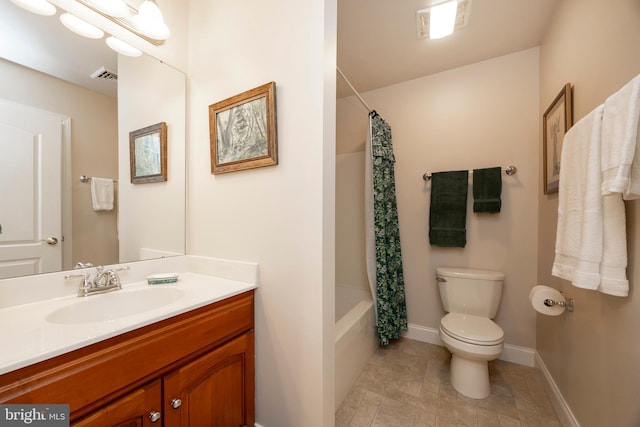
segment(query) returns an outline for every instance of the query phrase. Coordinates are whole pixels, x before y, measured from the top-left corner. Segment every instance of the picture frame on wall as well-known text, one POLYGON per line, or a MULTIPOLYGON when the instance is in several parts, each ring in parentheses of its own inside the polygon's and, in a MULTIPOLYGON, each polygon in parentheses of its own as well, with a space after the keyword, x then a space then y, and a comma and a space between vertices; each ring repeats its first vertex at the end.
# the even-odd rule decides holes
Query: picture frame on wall
POLYGON ((161 122, 129 133, 130 145, 130 167, 131 183, 136 184, 167 181, 168 177, 167 168, 167 126, 165 122, 161 122))
POLYGON ((565 134, 571 127, 573 123, 572 87, 571 83, 566 83, 551 104, 543 114, 543 164, 544 194, 552 194, 557 192, 559 187, 560 167, 561 156, 563 139, 565 134))
POLYGON ((274 165, 278 165, 276 118, 276 82, 270 82, 209 106, 211 171, 213 175, 274 165))

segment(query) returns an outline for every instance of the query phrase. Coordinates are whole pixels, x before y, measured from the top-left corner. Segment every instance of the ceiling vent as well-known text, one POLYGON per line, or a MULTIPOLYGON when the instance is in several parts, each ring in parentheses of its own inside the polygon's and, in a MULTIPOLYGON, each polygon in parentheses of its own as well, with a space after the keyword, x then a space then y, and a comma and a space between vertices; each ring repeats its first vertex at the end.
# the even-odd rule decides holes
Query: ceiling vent
MULTIPOLYGON (((427 8, 416 11, 417 25, 417 36, 419 39, 432 38, 430 35, 431 19, 431 11, 434 6, 439 6, 450 2, 448 1, 436 1, 427 8)), ((467 25, 472 0, 457 0, 457 9, 455 17, 455 21, 453 29, 456 30, 467 25)))
POLYGON ((114 71, 106 67, 102 66, 97 70, 93 73, 91 74, 91 78, 96 80, 100 80, 117 82, 117 73, 114 71))

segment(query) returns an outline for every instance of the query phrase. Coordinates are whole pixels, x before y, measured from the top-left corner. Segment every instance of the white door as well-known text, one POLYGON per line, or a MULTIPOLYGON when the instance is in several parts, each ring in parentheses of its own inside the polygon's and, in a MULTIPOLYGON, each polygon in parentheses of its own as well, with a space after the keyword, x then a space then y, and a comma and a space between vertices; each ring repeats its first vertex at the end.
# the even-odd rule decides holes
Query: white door
POLYGON ((59 271, 62 267, 61 196, 62 128, 61 116, 22 105, 0 100, 0 279, 31 274, 59 271))

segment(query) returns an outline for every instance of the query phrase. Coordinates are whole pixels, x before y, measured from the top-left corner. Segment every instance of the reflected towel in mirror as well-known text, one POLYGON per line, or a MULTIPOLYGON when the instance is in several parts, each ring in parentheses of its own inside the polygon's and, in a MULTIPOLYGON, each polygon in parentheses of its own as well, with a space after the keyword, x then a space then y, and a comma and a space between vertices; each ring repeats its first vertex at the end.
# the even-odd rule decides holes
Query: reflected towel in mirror
POLYGON ((91 186, 92 204, 93 210, 98 211, 106 210, 107 211, 113 210, 114 202, 114 181, 110 179, 91 177, 91 186))

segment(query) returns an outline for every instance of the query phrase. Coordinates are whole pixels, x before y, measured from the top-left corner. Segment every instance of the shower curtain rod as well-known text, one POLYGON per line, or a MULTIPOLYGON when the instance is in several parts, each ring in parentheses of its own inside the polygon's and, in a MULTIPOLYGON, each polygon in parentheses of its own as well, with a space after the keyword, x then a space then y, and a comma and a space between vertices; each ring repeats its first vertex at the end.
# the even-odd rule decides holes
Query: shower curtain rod
POLYGON ((340 68, 336 66, 336 70, 348 85, 353 92, 369 112, 370 113, 374 112, 373 111, 365 101, 346 77, 340 69, 340 68))

